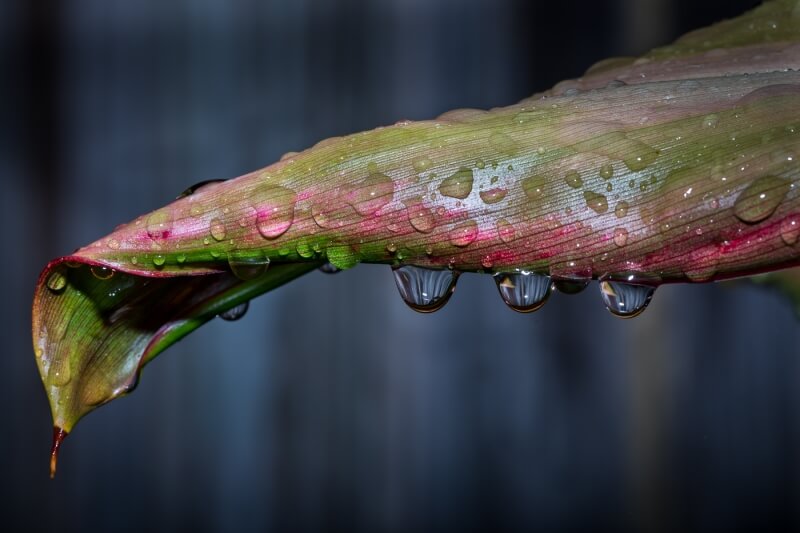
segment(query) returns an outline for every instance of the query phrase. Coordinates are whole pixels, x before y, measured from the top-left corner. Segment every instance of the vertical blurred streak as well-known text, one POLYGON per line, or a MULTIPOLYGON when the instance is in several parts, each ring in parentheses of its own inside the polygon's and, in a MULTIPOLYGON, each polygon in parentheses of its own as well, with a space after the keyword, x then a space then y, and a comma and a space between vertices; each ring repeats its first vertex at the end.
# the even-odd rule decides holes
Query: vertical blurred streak
MULTIPOLYGON (((676 517, 671 511, 674 507, 670 483, 668 453, 669 413, 666 412, 670 393, 668 379, 674 347, 669 344, 669 337, 661 326, 670 320, 669 288, 665 287, 656 295, 657 301, 630 329, 632 340, 629 350, 630 402, 630 475, 629 480, 635 530, 647 532, 674 532, 676 517)), ((619 45, 625 55, 638 55, 673 38, 672 12, 673 6, 668 0, 621 0, 620 10, 624 18, 623 31, 617 33, 621 41, 619 45)))

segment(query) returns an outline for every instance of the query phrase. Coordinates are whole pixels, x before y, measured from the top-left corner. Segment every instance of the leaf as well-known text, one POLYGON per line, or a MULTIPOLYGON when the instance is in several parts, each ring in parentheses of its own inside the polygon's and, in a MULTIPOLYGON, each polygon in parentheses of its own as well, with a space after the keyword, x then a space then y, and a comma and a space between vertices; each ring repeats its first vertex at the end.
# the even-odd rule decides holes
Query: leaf
POLYGON ((98 406, 133 390, 142 367, 162 350, 209 319, 327 262, 341 270, 362 262, 393 264, 409 298, 433 288, 438 294, 415 303, 417 310, 433 311, 445 303, 459 271, 498 271, 501 294, 516 310, 528 311, 542 306, 553 278, 563 290, 582 288, 589 279, 602 279, 605 302, 623 316, 635 316, 651 298, 652 288, 663 283, 728 279, 800 264, 797 228, 800 206, 798 153, 800 144, 800 2, 774 0, 745 15, 690 34, 639 59, 613 59, 594 66, 585 75, 514 105, 489 111, 456 109, 433 121, 409 122, 325 141, 259 171, 232 180, 191 188, 176 201, 117 229, 100 240, 49 264, 41 275, 34 298, 33 325, 34 348, 56 426, 52 462, 62 440, 80 418, 98 406), (529 305, 519 305, 515 282, 529 284, 539 299, 529 305), (521 271, 539 274, 526 279, 521 271))

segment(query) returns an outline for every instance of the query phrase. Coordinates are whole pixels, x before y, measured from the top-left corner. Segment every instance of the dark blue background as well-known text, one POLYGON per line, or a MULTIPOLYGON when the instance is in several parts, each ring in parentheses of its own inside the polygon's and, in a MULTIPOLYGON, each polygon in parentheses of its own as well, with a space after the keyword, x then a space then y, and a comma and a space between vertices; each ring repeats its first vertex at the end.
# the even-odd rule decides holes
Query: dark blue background
POLYGON ((595 285, 579 296, 555 295, 541 312, 523 317, 505 308, 488 276, 464 275, 449 306, 432 316, 417 315, 401 303, 387 267, 362 266, 334 277, 315 272, 256 301, 240 323, 210 323, 148 366, 137 392, 88 416, 66 442, 57 479, 46 479, 51 420, 30 343, 30 305, 35 279, 46 261, 108 233, 115 225, 162 205, 195 181, 241 175, 324 138, 408 119, 430 118, 451 108, 504 106, 580 73, 594 61, 613 55, 631 55, 754 5, 754 1, 622 0, 597 2, 501 0, 159 1, 88 0, 56 2, 30 1, 0 3, 0 181, 3 293, 0 374, 0 477, 3 529, 130 531, 404 531, 561 530, 676 531, 800 525, 800 330, 787 304, 772 292, 714 285, 663 287, 644 316, 632 321, 615 320, 603 309, 595 285))

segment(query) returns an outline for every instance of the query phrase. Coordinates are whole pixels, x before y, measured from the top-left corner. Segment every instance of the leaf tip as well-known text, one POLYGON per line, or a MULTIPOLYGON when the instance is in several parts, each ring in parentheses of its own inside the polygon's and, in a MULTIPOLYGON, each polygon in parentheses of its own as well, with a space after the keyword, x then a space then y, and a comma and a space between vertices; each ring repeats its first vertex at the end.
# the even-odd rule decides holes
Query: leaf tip
POLYGON ((54 426, 53 431, 53 440, 50 455, 50 478, 53 479, 56 473, 58 454, 61 444, 68 434, 67 432, 58 426, 54 426))

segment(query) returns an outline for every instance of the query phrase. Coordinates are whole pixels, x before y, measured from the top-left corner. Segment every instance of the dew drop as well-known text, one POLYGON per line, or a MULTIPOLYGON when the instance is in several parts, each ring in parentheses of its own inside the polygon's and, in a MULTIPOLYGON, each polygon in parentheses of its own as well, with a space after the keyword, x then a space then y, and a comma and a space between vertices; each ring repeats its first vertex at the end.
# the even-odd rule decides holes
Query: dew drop
POLYGON ((166 261, 166 259, 164 255, 162 255, 158 254, 153 257, 153 263, 156 267, 160 267, 164 265, 166 261))
POLYGON ((417 157, 412 160, 412 166, 416 172, 421 172, 425 171, 431 167, 432 162, 429 158, 425 157, 417 157))
POLYGON ((481 265, 486 269, 490 269, 492 268, 494 263, 491 257, 492 256, 486 255, 481 260, 481 265))
POLYGON ((153 240, 166 239, 170 236, 172 228, 172 215, 168 210, 163 209, 154 212, 149 215, 147 219, 146 226, 147 233, 153 240))
POLYGON ((628 238, 628 233, 627 229, 623 228, 615 228, 613 239, 615 244, 619 247, 623 247, 627 244, 628 238))
POLYGON ((296 197, 296 193, 288 188, 277 186, 264 186, 253 191, 252 196, 253 205, 257 212, 256 223, 259 232, 264 238, 274 239, 280 236, 290 228, 293 222, 296 197))
POLYGON ((468 197, 472 190, 474 178, 473 177, 473 170, 463 167, 449 177, 445 178, 439 186, 439 191, 442 195, 459 199, 464 199, 468 197))
POLYGON ((523 190, 529 200, 538 200, 543 197, 546 180, 543 175, 536 175, 525 178, 522 182, 523 190))
POLYGON ((352 268, 359 262, 359 259, 352 247, 346 244, 336 244, 328 247, 326 251, 328 262, 341 270, 352 268))
POLYGON ((250 256, 230 254, 228 256, 228 263, 232 273, 238 278, 244 281, 255 279, 265 273, 270 263, 270 259, 262 255, 248 255, 250 256))
POLYGON ((455 226, 450 232, 449 237, 452 244, 459 247, 464 247, 474 242, 478 234, 478 224, 473 220, 468 220, 455 226))
POLYGON ((517 143, 509 136, 503 133, 495 132, 490 135, 489 142, 492 147, 499 152, 508 155, 514 155, 518 149, 517 143))
POLYGON ((183 264, 185 263, 187 258, 185 254, 179 254, 178 256, 177 254, 176 260, 178 264, 183 264))
POLYGON ((111 278, 114 274, 114 270, 107 267, 99 266, 93 266, 89 268, 91 272, 94 277, 101 280, 107 280, 111 278))
POLYGON ((296 245, 296 250, 298 255, 303 258, 311 258, 315 253, 310 243, 305 239, 300 239, 296 245))
POLYGON ((741 192, 734 203, 734 214, 742 221, 748 223, 756 223, 769 217, 783 200, 791 187, 790 181, 773 176, 765 176, 756 180, 741 192))
POLYGON ((511 273, 498 273, 493 276, 500 294, 504 302, 513 310, 524 313, 532 312, 539 309, 545 304, 551 293, 553 284, 550 276, 526 271, 519 271, 511 273))
POLYGON ((575 189, 582 187, 583 181, 578 171, 576 170, 570 170, 565 176, 565 181, 568 186, 575 189))
POLYGON ((221 241, 225 239, 226 235, 226 230, 224 222, 218 218, 213 218, 210 222, 210 233, 213 238, 217 241, 221 241))
POLYGON ((235 321, 241 319, 245 315, 249 308, 249 302, 246 301, 227 310, 219 314, 220 318, 227 321, 235 321))
POLYGON ((435 311, 443 307, 447 302, 455 289, 458 273, 451 270, 436 270, 408 265, 409 266, 393 267, 393 273, 397 287, 401 296, 407 305, 416 311, 426 313, 435 311))
POLYGON ((63 272, 59 270, 55 270, 51 272, 46 281, 47 286, 50 291, 57 294, 62 292, 65 288, 67 284, 67 279, 63 272))
POLYGON ((407 206, 409 221, 414 229, 422 233, 430 233, 435 227, 435 221, 433 212, 419 202, 407 206))
POLYGON ((480 191, 479 195, 483 202, 487 204, 492 204, 497 203, 503 200, 507 194, 507 190, 502 188, 493 188, 485 191, 480 191))
POLYGON ((115 239, 110 239, 107 241, 107 245, 110 249, 115 250, 119 249, 120 245, 119 241, 115 239))
POLYGON ((593 210, 598 214, 602 214, 608 211, 608 205, 606 196, 596 193, 592 191, 584 191, 584 196, 587 206, 593 210))
POLYGON ((600 177, 607 180, 613 177, 614 173, 614 168, 610 163, 606 163, 600 167, 599 172, 600 177))
POLYGON ((394 185, 391 179, 386 175, 374 170, 366 179, 354 185, 348 197, 349 204, 361 215, 365 216, 373 214, 381 209, 393 199, 394 191, 394 185))
POLYGON ((59 366, 52 365, 48 374, 48 378, 55 387, 62 387, 66 385, 70 382, 72 377, 69 358, 63 360, 59 366))
POLYGON ((326 274, 335 274, 341 272, 341 269, 338 268, 330 263, 326 263, 321 266, 320 266, 318 270, 326 274))
POLYGON ((577 294, 583 291, 589 284, 589 279, 579 280, 575 280, 558 280, 553 283, 554 287, 560 292, 564 294, 571 295, 577 294))
POLYGON ((656 288, 646 285, 641 285, 616 281, 601 281, 600 285, 601 297, 607 309, 616 316, 623 318, 631 318, 640 314, 647 306, 650 302, 656 288))
POLYGON ((704 128, 716 128, 719 122, 719 116, 716 114, 709 114, 704 117, 702 124, 704 128))
POLYGON ((515 235, 516 231, 513 225, 505 219, 499 219, 496 224, 498 235, 501 241, 507 244, 513 242, 515 239, 515 235))
POLYGON ((619 201, 615 209, 615 214, 617 218, 623 218, 628 214, 629 204, 625 201, 619 201))
POLYGON ((781 235, 784 242, 788 245, 795 245, 800 237, 800 215, 794 214, 787 217, 782 221, 781 228, 781 235))
MULTIPOLYGON (((643 143, 637 143, 632 147, 633 153, 628 154, 623 160, 623 162, 630 171, 635 172, 641 171, 655 162, 659 155, 659 151, 643 143)), ((613 166, 612 169, 611 175, 613 175, 613 166)))

